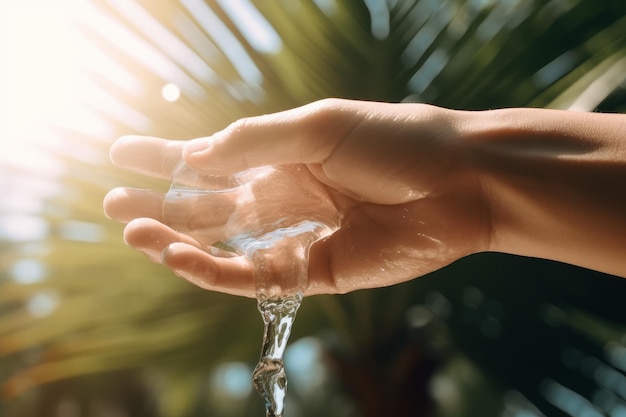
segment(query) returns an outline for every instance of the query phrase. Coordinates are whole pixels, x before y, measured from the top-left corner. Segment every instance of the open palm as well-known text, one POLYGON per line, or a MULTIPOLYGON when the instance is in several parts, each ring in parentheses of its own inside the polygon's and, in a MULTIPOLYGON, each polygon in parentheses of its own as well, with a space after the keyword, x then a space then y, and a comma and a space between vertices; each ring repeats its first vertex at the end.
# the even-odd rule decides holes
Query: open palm
MULTIPOLYGON (((112 158, 119 165, 162 178, 170 177, 182 158, 202 172, 205 166, 231 175, 235 169, 256 169, 242 185, 221 193, 193 194, 193 198, 173 200, 148 190, 118 189, 108 195, 104 207, 111 218, 128 223, 125 233, 126 241, 156 262, 163 263, 179 275, 204 288, 247 296, 255 296, 255 270, 249 256, 228 256, 212 247, 215 243, 243 234, 263 235, 273 229, 287 227, 308 220, 317 221, 337 231, 312 246, 309 262, 309 280, 306 294, 333 293, 391 285, 438 269, 464 256, 487 248, 487 219, 475 178, 459 168, 441 169, 428 160, 444 150, 442 145, 431 145, 434 137, 441 136, 441 128, 433 129, 433 119, 441 127, 445 111, 417 105, 391 105, 374 114, 371 103, 328 101, 292 111, 246 120, 223 131, 219 140, 213 139, 211 151, 191 152, 203 139, 185 147, 185 143, 154 138, 125 138, 113 147, 112 158), (325 136, 323 143, 307 130, 323 117, 326 125, 334 126, 334 136, 325 136), (404 123, 422 134, 416 137, 415 132, 391 131, 391 120, 398 123, 398 115, 407 118, 404 123), (255 137, 258 149, 273 149, 265 155, 255 155, 255 146, 245 145, 248 135, 255 137), (302 137, 298 146, 281 146, 281 138, 302 137), (259 170, 258 164, 289 163, 259 170), (263 144, 264 137, 271 137, 275 146, 263 144), (317 149, 310 154, 302 154, 301 148, 317 149), (390 170, 394 162, 405 169, 390 170), (229 166, 228 153, 237 156, 229 166), (370 147, 370 153, 359 153, 365 147, 370 147), (321 147, 333 150, 325 155, 321 147)), ((211 177, 198 174, 181 181, 205 189, 211 177)), ((293 250, 281 249, 283 255, 293 256, 293 250)), ((286 245, 298 246, 290 239, 286 245)))

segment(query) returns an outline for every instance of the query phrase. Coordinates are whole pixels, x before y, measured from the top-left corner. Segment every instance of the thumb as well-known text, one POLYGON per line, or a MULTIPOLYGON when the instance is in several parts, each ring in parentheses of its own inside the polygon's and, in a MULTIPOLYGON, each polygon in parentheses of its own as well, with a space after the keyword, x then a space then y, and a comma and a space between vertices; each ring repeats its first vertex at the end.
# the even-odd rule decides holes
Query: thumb
POLYGON ((230 175, 250 168, 268 165, 279 165, 295 163, 322 163, 332 152, 348 127, 344 117, 338 117, 342 112, 337 112, 337 102, 341 100, 330 100, 326 99, 297 108, 277 113, 241 119, 209 137, 197 139, 188 142, 183 149, 183 157, 186 163, 197 171, 214 175, 230 175))

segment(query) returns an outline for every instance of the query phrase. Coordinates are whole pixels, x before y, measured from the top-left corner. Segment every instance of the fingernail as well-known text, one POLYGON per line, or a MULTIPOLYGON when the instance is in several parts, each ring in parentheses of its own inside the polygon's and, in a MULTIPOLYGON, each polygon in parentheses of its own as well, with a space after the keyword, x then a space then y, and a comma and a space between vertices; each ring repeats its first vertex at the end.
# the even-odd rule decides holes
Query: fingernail
POLYGON ((172 251, 170 250, 171 246, 175 243, 171 243, 164 248, 163 249, 161 253, 160 258, 162 264, 166 264, 166 260, 168 255, 171 255, 172 251))

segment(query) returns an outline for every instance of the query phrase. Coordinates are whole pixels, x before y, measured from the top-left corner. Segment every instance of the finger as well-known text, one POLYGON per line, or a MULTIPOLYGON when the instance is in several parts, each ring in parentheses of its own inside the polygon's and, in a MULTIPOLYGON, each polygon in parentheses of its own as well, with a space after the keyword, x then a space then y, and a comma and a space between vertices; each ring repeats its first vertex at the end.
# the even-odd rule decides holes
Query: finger
POLYGON ((175 274, 204 289, 252 298, 256 296, 254 267, 247 258, 241 256, 226 258, 214 256, 190 244, 177 242, 169 245, 162 253, 162 262, 172 270, 175 274))
POLYGON ((331 153, 342 136, 354 127, 356 119, 342 110, 349 105, 346 101, 332 100, 323 100, 306 106, 282 112, 239 120, 223 130, 208 138, 196 139, 186 144, 183 150, 183 158, 193 169, 216 175, 228 175, 254 167, 269 165, 281 165, 293 163, 306 163, 323 162, 331 153))
POLYGON ((104 211, 108 218, 124 223, 127 223, 134 219, 144 217, 151 218, 157 220, 162 220, 163 204, 163 195, 153 191, 143 189, 125 188, 115 188, 105 196, 103 204, 104 211))
POLYGON ((174 242, 183 242, 191 245, 200 246, 200 244, 192 238, 187 235, 180 233, 153 219, 145 218, 140 218, 132 221, 124 228, 124 240, 127 244, 143 253, 151 260, 157 263, 161 263, 161 255, 164 249, 174 242))
POLYGON ((112 162, 118 166, 146 175, 158 178, 166 179, 170 179, 173 173, 182 163, 182 149, 185 142, 144 136, 123 136, 114 142, 110 151, 110 158, 112 162))
POLYGON ((204 244, 209 245, 226 238, 230 235, 240 233, 239 229, 250 225, 246 223, 240 225, 235 221, 237 190, 229 193, 215 193, 205 195, 201 193, 176 193, 165 195, 149 190, 129 188, 116 188, 106 195, 104 201, 104 211, 109 218, 124 223, 140 218, 149 218, 154 219, 178 231, 191 235, 204 244))
POLYGON ((246 208, 237 203, 241 190, 235 189, 229 192, 217 192, 185 191, 169 192, 163 200, 162 209, 163 222, 174 229, 192 235, 201 241, 209 245, 226 238, 230 235, 241 233, 242 229, 255 225, 245 220, 246 208))

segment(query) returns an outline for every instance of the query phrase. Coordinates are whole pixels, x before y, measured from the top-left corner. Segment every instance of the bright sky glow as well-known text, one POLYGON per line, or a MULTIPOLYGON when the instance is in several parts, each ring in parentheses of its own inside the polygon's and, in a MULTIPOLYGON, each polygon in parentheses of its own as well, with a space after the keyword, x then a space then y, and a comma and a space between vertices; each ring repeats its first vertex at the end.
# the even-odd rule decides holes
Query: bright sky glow
POLYGON ((33 259, 22 259, 15 263, 11 269, 11 273, 15 282, 22 284, 30 284, 42 281, 45 277, 46 272, 45 267, 40 261, 33 259))
POLYGON ((53 131, 54 126, 64 126, 76 131, 89 130, 98 136, 109 133, 107 124, 96 123, 89 117, 80 117, 88 110, 83 103, 86 95, 97 91, 97 87, 87 76, 84 64, 88 62, 94 48, 78 35, 75 24, 77 20, 76 7, 81 0, 65 0, 59 3, 40 0, 27 0, 18 2, 0 2, 0 83, 0 171, 2 175, 3 198, 0 204, 0 238, 24 242, 46 238, 49 228, 47 222, 36 216, 43 205, 43 201, 59 192, 58 178, 65 172, 65 166, 53 153, 59 152, 82 158, 85 147, 75 146, 69 149, 65 139, 53 131))
POLYGON ((318 7, 324 14, 328 16, 332 16, 336 13, 337 9, 337 5, 335 0, 314 0, 315 3, 318 7))
POLYGON ((38 164, 37 160, 46 159, 43 150, 52 138, 41 135, 41 127, 51 121, 66 108, 75 92, 72 81, 76 76, 75 55, 72 51, 72 39, 71 28, 64 13, 64 5, 72 5, 69 1, 60 4, 27 2, 3 2, 0 8, 0 26, 3 32, 0 43, 0 54, 3 58, 0 75, 4 86, 0 104, 1 123, 0 150, 0 163, 5 162, 35 170, 47 170, 48 164, 38 164))
POLYGON ((369 10, 371 18, 371 33, 376 39, 383 40, 389 35, 390 27, 390 20, 389 22, 390 15, 389 6, 386 1, 369 0, 365 0, 365 3, 369 10))
POLYGON ((213 40, 220 48, 229 60, 235 67, 243 80, 251 84, 260 84, 262 80, 262 74, 249 55, 235 37, 221 20, 215 14, 208 5, 201 0, 181 0, 182 5, 192 14, 200 26, 211 36, 213 40))
MULTIPOLYGON (((47 177, 50 183, 63 173, 63 167, 52 155, 52 150, 67 154, 65 139, 53 133, 52 127, 59 126, 97 138, 113 136, 112 126, 94 113, 111 116, 135 131, 145 129, 150 125, 150 119, 104 91, 93 79, 93 73, 102 74, 129 92, 138 94, 142 91, 138 79, 102 53, 77 30, 77 23, 90 24, 95 13, 90 14, 85 2, 78 0, 51 2, 40 0, 28 0, 20 2, 0 2, 0 54, 3 64, 0 68, 0 80, 2 87, 0 98, 0 163, 47 177)), ((73 147, 71 153, 75 158, 88 159, 89 154, 82 155, 80 147, 73 147)))
POLYGON ((207 63, 183 42, 165 27, 161 23, 134 0, 109 0, 109 3, 132 23, 132 26, 153 42, 153 44, 158 45, 160 51, 166 54, 169 60, 172 60, 191 74, 197 79, 207 83, 214 84, 217 80, 217 76, 207 63))
POLYGON ((252 47, 259 52, 272 54, 277 53, 282 49, 282 41, 274 29, 265 18, 255 7, 249 0, 218 0, 219 5, 223 8, 252 47))
POLYGON ((27 214, 17 214, 6 214, 0 217, 0 238, 12 241, 35 241, 43 239, 48 235, 49 227, 48 223, 38 216, 27 214))
POLYGON ((204 90, 200 84, 190 76, 180 67, 164 52, 138 36, 120 21, 105 13, 87 2, 78 2, 75 12, 80 16, 80 20, 88 25, 110 42, 112 46, 118 48, 131 59, 135 61, 160 78, 174 82, 185 91, 199 99, 204 99, 204 90))

